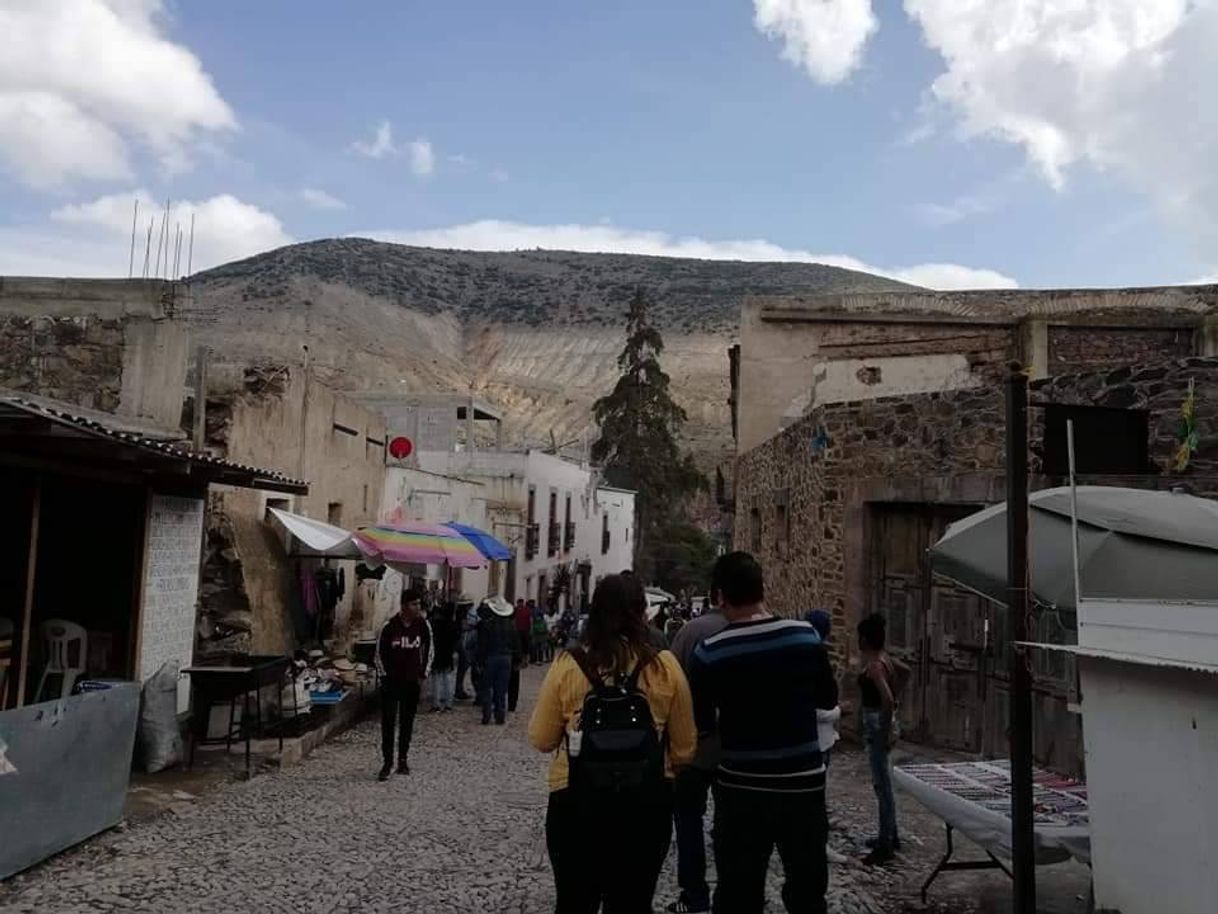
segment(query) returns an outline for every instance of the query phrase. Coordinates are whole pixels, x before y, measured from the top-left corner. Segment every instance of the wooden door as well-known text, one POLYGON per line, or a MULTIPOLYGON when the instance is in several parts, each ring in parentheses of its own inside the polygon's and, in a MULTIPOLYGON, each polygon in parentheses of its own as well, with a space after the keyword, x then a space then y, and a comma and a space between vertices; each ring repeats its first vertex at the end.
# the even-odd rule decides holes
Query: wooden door
POLYGON ((873 580, 871 609, 888 617, 889 650, 913 669, 902 699, 901 720, 904 732, 910 739, 968 751, 979 751, 984 729, 986 646, 991 611, 985 601, 932 575, 927 551, 951 522, 977 510, 974 506, 919 504, 879 504, 872 507, 872 554, 873 580))

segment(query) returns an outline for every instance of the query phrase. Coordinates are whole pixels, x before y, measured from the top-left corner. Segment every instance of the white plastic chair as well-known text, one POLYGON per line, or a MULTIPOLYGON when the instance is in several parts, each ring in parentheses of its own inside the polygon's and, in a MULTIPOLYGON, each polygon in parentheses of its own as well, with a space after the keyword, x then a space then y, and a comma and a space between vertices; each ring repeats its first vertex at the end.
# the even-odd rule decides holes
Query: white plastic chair
POLYGON ((35 702, 43 701, 43 694, 49 676, 59 675, 63 680, 57 697, 62 698, 69 696, 77 679, 84 674, 87 654, 87 632, 82 626, 66 620, 52 619, 44 622, 41 626, 46 662, 35 695, 35 702))

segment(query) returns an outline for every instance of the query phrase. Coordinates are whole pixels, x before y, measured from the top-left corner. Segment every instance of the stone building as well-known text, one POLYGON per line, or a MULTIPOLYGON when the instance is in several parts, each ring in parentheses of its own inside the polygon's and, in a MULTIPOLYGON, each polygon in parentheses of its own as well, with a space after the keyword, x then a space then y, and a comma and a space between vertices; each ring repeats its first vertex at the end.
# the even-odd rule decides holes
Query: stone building
POLYGON ((1218 354, 1218 285, 1117 290, 998 291, 867 293, 752 298, 743 307, 740 345, 731 359, 731 400, 738 454, 746 453, 820 404, 982 386, 1014 359, 1029 368, 1034 378, 1179 356, 1218 354))
MULTIPOLYGON (((924 553, 950 522, 1005 498, 1005 417, 1001 379, 1006 359, 1038 351, 1032 394, 1031 464, 1036 488, 1060 484, 1065 470, 1065 422, 1074 419, 1080 471, 1088 482, 1157 486, 1186 483, 1199 493, 1218 492, 1218 360, 1191 355, 1210 348, 1214 288, 1157 290, 1151 300, 1171 305, 1166 314, 1132 308, 1124 293, 1094 293, 1111 313, 1114 301, 1130 306, 1103 326, 1071 323, 1035 331, 1048 346, 1037 345, 1026 321, 1006 329, 1006 349, 998 346, 989 324, 972 325, 967 338, 989 348, 972 351, 934 322, 909 322, 907 314, 869 314, 866 322, 812 307, 806 329, 795 321, 804 311, 763 311, 815 351, 800 363, 790 338, 778 354, 810 378, 837 379, 838 388, 806 387, 796 415, 779 415, 785 394, 768 397, 760 407, 769 419, 752 421, 748 414, 765 361, 756 334, 745 332, 739 356, 739 423, 757 436, 769 421, 775 431, 748 449, 742 434, 734 478, 735 546, 755 553, 766 567, 769 602, 785 615, 820 606, 832 612, 838 634, 833 645, 844 669, 854 657, 853 626, 866 612, 881 611, 889 618, 892 647, 914 667, 916 675, 904 709, 906 731, 924 740, 971 751, 1006 751, 1005 611, 932 576, 924 553), (916 334, 909 344, 934 338, 936 348, 963 348, 969 372, 933 377, 947 362, 930 360, 919 377, 896 341, 897 332, 916 334), (1183 470, 1175 470, 1181 413, 1191 385, 1195 392, 1200 445, 1183 470), (825 352, 847 337, 873 346, 874 360, 853 347, 825 352), (897 387, 884 396, 860 396, 849 377, 869 390, 897 387), (854 368, 845 375, 833 362, 854 368), (1079 345, 1091 333, 1095 345, 1079 345)), ((1082 765, 1073 667, 1062 661, 1040 658, 1036 670, 1036 755, 1059 769, 1078 770, 1082 765)), ((1036 641, 1072 641, 1072 620, 1049 612, 1036 617, 1036 641)), ((1043 307, 1046 302, 1033 293, 1023 303, 1043 307)), ((767 346, 775 329, 763 321, 767 346)), ((952 315, 946 320, 959 332, 964 326, 952 315)))
POLYGON ((299 479, 316 479, 307 496, 225 487, 213 489, 209 499, 199 622, 199 652, 203 656, 224 651, 283 652, 315 637, 318 629, 299 617, 299 575, 329 563, 349 584, 335 609, 334 633, 348 631, 352 612, 358 612, 352 566, 290 554, 295 545, 267 521, 266 507, 279 506, 350 527, 374 521, 381 503, 384 474, 384 422, 379 415, 319 384, 304 365, 212 363, 199 379, 199 357, 182 316, 189 310, 190 290, 186 284, 156 280, 113 280, 0 277, 0 389, 45 397, 104 416, 107 428, 184 448, 192 436, 196 381, 206 386, 205 428, 198 446, 215 457, 247 465, 272 467, 299 479))
MULTIPOLYGON (((891 648, 913 666, 916 674, 904 708, 907 732, 928 741, 970 751, 1002 754, 1006 730, 1005 611, 931 575, 924 553, 951 522, 1005 498, 1005 421, 1003 389, 995 385, 823 405, 739 459, 736 483, 736 546, 757 554, 766 569, 768 603, 779 612, 792 615, 816 606, 831 610, 838 635, 834 642, 839 663, 848 666, 854 654, 853 627, 861 616, 877 610, 889 618, 891 648)), ((1075 420, 1080 480, 1087 483, 1166 487, 1185 484, 1193 493, 1218 497, 1218 358, 1193 357, 1139 366, 1045 378, 1031 385, 1030 463, 1033 489, 1063 484, 1065 473, 1065 420, 1075 420), (1195 398, 1198 445, 1183 469, 1177 469, 1181 412, 1191 389, 1195 398)), ((1036 659, 1036 754, 1041 761, 1067 771, 1082 767, 1073 666, 1047 656, 1036 659)), ((1035 618, 1035 641, 1073 642, 1073 620, 1044 612, 1035 618)))
POLYGON ((78 407, 114 415, 117 421, 127 420, 132 428, 177 437, 187 368, 188 334, 173 314, 184 292, 177 283, 142 280, 94 280, 0 277, 0 388, 36 394, 78 407))
POLYGON ((204 563, 199 643, 203 655, 232 650, 279 654, 318 640, 335 640, 341 646, 375 623, 366 591, 357 586, 354 561, 315 557, 271 523, 267 510, 272 506, 351 529, 378 521, 385 479, 385 423, 380 414, 319 383, 304 365, 211 366, 207 373, 206 444, 210 452, 244 462, 274 462, 311 481, 309 495, 292 498, 236 490, 214 493, 209 501, 207 550, 204 563), (312 612, 304 593, 310 581, 341 574, 343 587, 335 605, 312 612))

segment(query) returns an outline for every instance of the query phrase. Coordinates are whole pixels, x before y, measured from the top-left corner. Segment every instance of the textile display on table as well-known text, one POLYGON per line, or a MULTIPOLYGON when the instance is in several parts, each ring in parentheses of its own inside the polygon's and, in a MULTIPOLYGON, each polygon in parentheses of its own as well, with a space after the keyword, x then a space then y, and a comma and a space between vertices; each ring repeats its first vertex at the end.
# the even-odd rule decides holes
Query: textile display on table
MULTIPOLYGON (((978 762, 910 765, 894 767, 894 779, 898 785, 951 826, 962 832, 986 850, 1008 859, 1012 856, 1011 837, 1011 780, 1008 760, 990 760, 978 762)), ((1037 768, 1033 777, 1034 828, 1037 863, 1061 862, 1071 856, 1085 863, 1090 862, 1090 829, 1086 784, 1037 768)))

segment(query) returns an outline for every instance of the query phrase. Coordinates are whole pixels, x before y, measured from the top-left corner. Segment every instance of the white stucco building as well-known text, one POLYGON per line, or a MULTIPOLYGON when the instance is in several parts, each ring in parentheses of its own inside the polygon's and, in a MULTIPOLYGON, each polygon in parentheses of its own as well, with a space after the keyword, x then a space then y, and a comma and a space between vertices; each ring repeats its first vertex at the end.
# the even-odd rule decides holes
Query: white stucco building
POLYGON ((436 522, 458 521, 489 531, 512 549, 515 557, 486 571, 464 571, 455 583, 465 595, 477 598, 492 592, 514 599, 547 600, 558 580, 566 583, 558 597, 560 609, 582 607, 598 580, 607 574, 632 568, 635 530, 635 493, 599 484, 599 472, 585 463, 537 450, 503 451, 499 416, 493 408, 465 396, 424 395, 417 397, 369 397, 366 402, 381 409, 386 418, 390 452, 382 510, 383 520, 399 510, 401 517, 436 522), (410 441, 397 458, 392 454, 394 440, 410 441))

